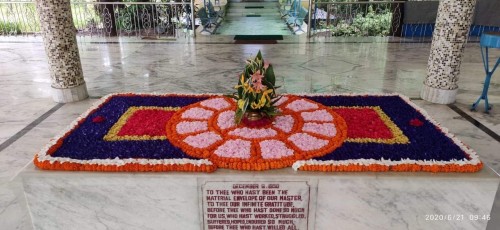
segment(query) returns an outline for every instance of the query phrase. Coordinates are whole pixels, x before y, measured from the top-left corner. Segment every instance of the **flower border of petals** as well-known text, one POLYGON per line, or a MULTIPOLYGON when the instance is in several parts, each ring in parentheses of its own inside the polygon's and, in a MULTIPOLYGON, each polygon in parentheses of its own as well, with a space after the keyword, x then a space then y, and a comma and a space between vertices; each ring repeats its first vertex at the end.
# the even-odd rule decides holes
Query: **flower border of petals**
MULTIPOLYGON (((121 159, 102 159, 80 160, 63 157, 54 157, 50 155, 62 146, 63 140, 83 123, 85 119, 115 96, 182 96, 193 97, 222 96, 222 94, 170 94, 148 93, 115 93, 104 96, 59 134, 49 141, 35 156, 33 161, 36 166, 43 169, 54 170, 81 171, 128 171, 132 172, 147 171, 179 171, 202 172, 214 172, 218 167, 207 159, 163 159, 159 160, 139 158, 121 159)), ((440 129, 443 134, 450 139, 463 151, 467 154, 468 159, 444 161, 428 160, 427 161, 406 159, 396 161, 384 159, 379 160, 367 159, 336 161, 300 160, 293 159, 292 169, 296 170, 313 171, 346 171, 350 172, 359 171, 415 171, 438 172, 478 172, 483 166, 476 152, 464 144, 454 135, 428 115, 426 111, 420 108, 407 97, 396 93, 372 93, 368 94, 348 93, 349 94, 283 94, 294 96, 389 96, 398 96, 419 112, 431 123, 440 129)), ((242 169, 251 170, 265 170, 261 168, 251 169, 248 165, 228 161, 226 165, 232 165, 242 169)), ((270 165, 266 169, 283 167, 270 165)))

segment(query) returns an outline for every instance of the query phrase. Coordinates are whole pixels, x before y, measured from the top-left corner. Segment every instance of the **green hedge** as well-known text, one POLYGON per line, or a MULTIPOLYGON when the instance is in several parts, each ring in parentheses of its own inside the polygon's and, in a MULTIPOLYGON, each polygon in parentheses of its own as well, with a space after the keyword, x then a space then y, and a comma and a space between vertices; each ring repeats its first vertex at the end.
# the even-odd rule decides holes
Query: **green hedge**
POLYGON ((361 14, 357 14, 351 24, 346 20, 341 20, 335 25, 330 25, 330 29, 333 36, 386 36, 390 34, 392 17, 392 12, 375 13, 370 7, 366 15, 361 14))

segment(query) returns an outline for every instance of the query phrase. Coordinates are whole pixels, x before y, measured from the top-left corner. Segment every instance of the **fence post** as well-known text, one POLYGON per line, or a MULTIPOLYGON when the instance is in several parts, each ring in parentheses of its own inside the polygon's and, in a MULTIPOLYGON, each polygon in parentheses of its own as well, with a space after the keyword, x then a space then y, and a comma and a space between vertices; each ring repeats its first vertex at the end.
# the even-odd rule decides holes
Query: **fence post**
POLYGON ((193 34, 193 38, 195 38, 196 37, 195 24, 194 6, 194 0, 191 0, 191 22, 193 34))
POLYGON ((331 8, 331 4, 327 4, 327 9, 326 14, 327 12, 326 19, 326 23, 327 29, 330 24, 330 16, 331 8))
MULTIPOLYGON (((104 26, 106 29, 105 31, 107 32, 108 36, 117 36, 116 20, 114 10, 114 5, 112 4, 106 4, 104 5, 94 5, 94 9, 98 8, 99 16, 104 17, 104 18, 108 16, 103 13, 105 8, 109 15, 109 20, 110 25, 106 25, 105 21, 107 20, 102 19, 103 21, 104 26)), ((112 2, 112 0, 100 0, 96 2, 112 2)), ((87 4, 83 6, 87 7, 87 4)))
POLYGON ((311 37, 312 21, 312 12, 313 6, 312 8, 313 2, 313 0, 309 0, 308 13, 308 22, 307 26, 308 24, 307 37, 309 38, 311 37))
POLYGON ((403 0, 404 2, 402 3, 392 3, 391 6, 392 17, 391 22, 391 32, 392 36, 396 36, 401 37, 403 36, 402 31, 404 20, 405 3, 408 0, 403 0), (399 8, 399 14, 398 14, 394 11, 398 10, 399 8))

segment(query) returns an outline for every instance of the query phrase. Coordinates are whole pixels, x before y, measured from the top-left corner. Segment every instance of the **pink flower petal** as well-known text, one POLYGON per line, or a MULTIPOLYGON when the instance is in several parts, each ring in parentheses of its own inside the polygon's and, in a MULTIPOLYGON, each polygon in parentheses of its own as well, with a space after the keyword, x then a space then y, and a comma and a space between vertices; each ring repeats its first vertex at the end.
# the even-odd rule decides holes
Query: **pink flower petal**
POLYGON ((302 130, 305 131, 330 137, 334 137, 336 134, 336 129, 334 124, 330 123, 320 123, 322 124, 316 123, 304 123, 302 130))
POLYGON ((288 100, 288 97, 284 96, 283 96, 273 105, 278 106, 282 104, 288 100))
POLYGON ((322 109, 323 110, 320 110, 312 112, 302 112, 301 115, 303 117, 304 121, 333 121, 333 118, 331 114, 326 111, 326 110, 322 109))
POLYGON ((205 120, 208 119, 212 116, 213 112, 213 111, 208 110, 201 108, 194 107, 196 108, 191 108, 183 112, 182 116, 180 117, 184 118, 199 119, 205 120))
POLYGON ((292 102, 287 105, 286 108, 290 109, 290 110, 298 112, 298 111, 302 111, 314 109, 318 109, 318 105, 303 99, 299 99, 292 102))
POLYGON ((211 99, 208 99, 201 102, 200 104, 203 106, 217 110, 221 110, 229 107, 231 105, 223 98, 215 98, 211 99))
POLYGON ((279 129, 286 133, 288 133, 292 130, 294 123, 295 122, 293 117, 290 115, 286 115, 284 116, 279 116, 275 117, 275 122, 274 120, 273 125, 274 127, 279 129))
POLYGON ((242 128, 238 128, 233 130, 229 132, 229 135, 232 135, 247 138, 260 138, 273 137, 277 135, 276 131, 270 128, 263 129, 257 128, 250 128, 244 127, 242 128))
POLYGON ((305 133, 296 133, 289 137, 288 140, 290 141, 294 144, 300 149, 306 151, 316 150, 321 148, 327 144, 328 144, 328 141, 320 139, 317 138, 305 133))
POLYGON ((277 140, 266 140, 260 142, 261 153, 263 159, 275 159, 289 156, 293 155, 294 151, 291 149, 287 148, 286 144, 284 142, 277 140))
POLYGON ((213 132, 206 132, 195 135, 189 136, 184 139, 184 142, 193 147, 200 148, 205 148, 222 139, 219 135, 213 132))
POLYGON ((217 120, 217 126, 221 129, 228 129, 236 126, 234 119, 235 113, 235 111, 231 111, 225 111, 219 114, 217 120))
POLYGON ((217 148, 214 153, 219 156, 222 157, 239 158, 246 159, 250 158, 251 154, 251 142, 245 140, 237 139, 235 140, 229 140, 224 143, 217 148))
POLYGON ((176 125, 176 130, 179 134, 183 134, 202 131, 208 130, 208 123, 205 121, 191 121, 193 122, 187 121, 182 121, 176 125))

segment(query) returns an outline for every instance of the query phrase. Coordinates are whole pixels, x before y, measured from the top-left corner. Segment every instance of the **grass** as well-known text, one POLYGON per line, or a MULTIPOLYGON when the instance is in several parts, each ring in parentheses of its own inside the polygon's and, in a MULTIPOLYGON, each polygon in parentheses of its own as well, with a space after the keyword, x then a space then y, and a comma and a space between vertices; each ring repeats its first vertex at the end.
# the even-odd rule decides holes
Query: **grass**
POLYGON ((40 26, 34 3, 26 4, 8 4, 2 3, 0 6, 0 34, 8 34, 12 35, 24 33, 31 33, 40 31, 40 26))

